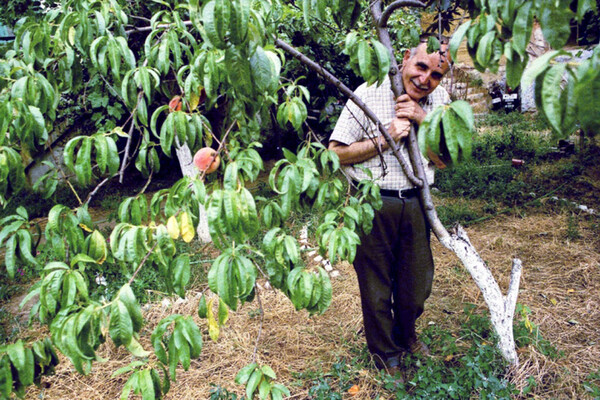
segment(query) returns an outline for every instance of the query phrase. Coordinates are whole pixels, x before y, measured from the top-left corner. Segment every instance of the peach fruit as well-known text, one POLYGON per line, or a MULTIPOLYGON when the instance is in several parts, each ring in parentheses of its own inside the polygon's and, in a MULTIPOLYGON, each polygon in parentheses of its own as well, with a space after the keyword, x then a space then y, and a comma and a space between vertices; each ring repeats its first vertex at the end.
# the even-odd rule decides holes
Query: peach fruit
POLYGON ((196 167, 202 172, 209 174, 216 171, 219 166, 220 162, 220 157, 217 152, 213 149, 209 147, 204 147, 197 151, 193 158, 193 162, 196 167))

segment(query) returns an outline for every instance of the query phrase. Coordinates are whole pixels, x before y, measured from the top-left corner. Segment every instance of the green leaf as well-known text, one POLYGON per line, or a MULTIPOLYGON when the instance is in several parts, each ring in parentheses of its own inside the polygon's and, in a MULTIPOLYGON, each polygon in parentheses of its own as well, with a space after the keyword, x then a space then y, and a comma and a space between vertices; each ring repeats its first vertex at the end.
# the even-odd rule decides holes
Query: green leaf
POLYGON ((570 25, 570 21, 573 16, 573 14, 569 8, 560 6, 555 8, 553 1, 541 7, 540 23, 544 37, 553 49, 560 49, 565 45, 571 33, 570 25))
POLYGON ((528 89, 532 84, 538 75, 545 71, 549 64, 552 59, 562 53, 556 50, 548 52, 534 60, 530 65, 525 71, 521 80, 521 85, 523 89, 528 89))
POLYGON ((549 68, 543 77, 542 98, 542 109, 551 126, 556 132, 560 133, 562 126, 562 115, 561 92, 560 88, 562 79, 566 68, 566 64, 560 63, 549 68))
POLYGON ((597 12, 597 2, 594 0, 578 0, 577 9, 577 20, 578 22, 582 22, 583 18, 587 12, 591 11, 595 13, 597 12))
POLYGON ((589 60, 580 65, 577 74, 580 80, 576 83, 575 90, 575 96, 577 100, 577 116, 583 131, 587 133, 600 131, 600 123, 597 116, 600 108, 600 73, 598 69, 594 67, 589 60))
POLYGON ((526 52, 526 48, 529 42, 531 36, 533 24, 533 2, 527 1, 519 9, 513 25, 513 36, 512 41, 514 50, 524 59, 526 52))
POLYGON ((127 306, 121 300, 117 299, 112 303, 111 308, 109 332, 113 342, 117 347, 121 345, 128 346, 133 337, 133 323, 128 311, 127 306))
POLYGON ((371 49, 367 41, 361 40, 358 44, 357 50, 357 54, 360 74, 365 81, 370 82, 372 77, 371 68, 371 49))
MULTIPOLYGON (((515 88, 519 85, 525 68, 528 62, 529 58, 528 54, 525 55, 525 59, 522 59, 520 55, 516 52, 512 54, 510 59, 507 55, 506 68, 506 82, 507 86, 511 88, 515 88)), ((507 42, 505 45, 505 56, 507 53, 507 49, 511 49, 511 42, 507 42)))
POLYGON ((141 328, 143 323, 143 319, 141 309, 129 284, 125 284, 119 291, 117 296, 120 301, 126 306, 127 310, 132 322, 132 327, 135 332, 139 332, 141 328))
POLYGON ((469 20, 461 25, 461 26, 457 28, 449 42, 449 49, 452 60, 457 60, 457 52, 468 30, 471 25, 471 21, 469 20))
POLYGON ((569 73, 567 84, 561 95, 561 99, 560 100, 563 111, 562 118, 561 133, 565 136, 572 134, 575 129, 577 107, 575 95, 575 81, 569 73))
POLYGON ((272 78, 271 62, 265 51, 261 46, 257 46, 256 50, 250 59, 250 67, 252 75, 252 79, 254 84, 260 92, 264 92, 268 90, 271 85, 272 78))
POLYGON ((483 67, 487 67, 490 62, 492 53, 492 45, 494 41, 496 33, 495 31, 490 31, 483 36, 478 44, 476 55, 476 59, 479 64, 483 67))
POLYGON ((452 109, 448 109, 443 115, 442 120, 444 133, 444 137, 447 148, 453 163, 458 163, 459 154, 458 137, 462 134, 461 130, 466 128, 462 120, 456 114, 452 109))
POLYGON ((250 377, 257 367, 257 363, 252 363, 242 368, 238 373, 235 378, 235 381, 237 384, 244 385, 247 383, 250 377))
POLYGON ((145 350, 144 349, 138 341, 134 338, 132 338, 130 342, 126 347, 129 352, 136 357, 141 358, 148 357, 150 354, 150 352, 145 350))
POLYGON ((204 295, 203 293, 199 301, 198 310, 198 316, 201 318, 206 318, 207 316, 207 306, 205 293, 204 295))
POLYGON ((220 49, 224 49, 226 45, 223 41, 218 30, 217 21, 217 17, 215 11, 216 0, 212 0, 205 4, 202 12, 202 16, 203 24, 207 37, 212 45, 220 49))
POLYGON ((88 186, 91 182, 92 175, 91 162, 91 151, 92 139, 89 137, 87 137, 82 140, 82 143, 77 155, 77 158, 75 164, 75 173, 79 182, 83 185, 88 186))
POLYGON ((389 72, 390 66, 390 53, 388 50, 381 42, 374 40, 373 43, 379 71, 378 70, 377 78, 378 84, 381 84, 384 80, 389 72))
POLYGON ((151 371, 150 369, 145 369, 140 371, 140 375, 138 379, 138 385, 140 389, 142 396, 143 400, 156 400, 155 394, 154 385, 152 380, 151 371))
POLYGON ((5 247, 6 248, 5 253, 5 265, 10 279, 14 279, 15 274, 16 270, 16 257, 17 239, 16 235, 12 235, 6 242, 5 247))
POLYGON ((249 399, 253 399, 254 392, 255 392, 259 384, 263 377, 262 371, 260 369, 256 368, 252 373, 249 379, 248 380, 246 387, 246 397, 249 399))

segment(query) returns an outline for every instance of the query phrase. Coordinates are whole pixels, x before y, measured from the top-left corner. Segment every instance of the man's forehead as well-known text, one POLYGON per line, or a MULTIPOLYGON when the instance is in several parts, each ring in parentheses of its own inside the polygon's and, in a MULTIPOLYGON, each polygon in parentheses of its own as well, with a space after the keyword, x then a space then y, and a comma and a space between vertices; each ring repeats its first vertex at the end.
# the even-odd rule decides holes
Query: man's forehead
POLYGON ((417 48, 415 56, 415 62, 427 60, 431 67, 439 67, 445 69, 449 67, 448 58, 448 50, 447 45, 443 44, 442 43, 441 52, 437 51, 432 53, 427 53, 427 43, 421 43, 417 48))

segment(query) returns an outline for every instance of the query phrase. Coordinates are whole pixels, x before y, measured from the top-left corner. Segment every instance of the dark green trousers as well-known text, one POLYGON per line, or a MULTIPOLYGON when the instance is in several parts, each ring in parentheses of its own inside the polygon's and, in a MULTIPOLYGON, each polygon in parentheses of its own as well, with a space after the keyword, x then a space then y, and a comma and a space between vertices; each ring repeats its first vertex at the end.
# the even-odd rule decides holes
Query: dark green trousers
POLYGON ((415 321, 424 311, 424 304, 431 292, 434 268, 430 244, 430 229, 423 212, 418 196, 405 199, 382 196, 383 207, 375 213, 372 232, 368 235, 363 236, 354 261, 354 267, 357 274, 361 297, 365 333, 368 347, 379 368, 397 366, 401 356, 415 336, 415 321))

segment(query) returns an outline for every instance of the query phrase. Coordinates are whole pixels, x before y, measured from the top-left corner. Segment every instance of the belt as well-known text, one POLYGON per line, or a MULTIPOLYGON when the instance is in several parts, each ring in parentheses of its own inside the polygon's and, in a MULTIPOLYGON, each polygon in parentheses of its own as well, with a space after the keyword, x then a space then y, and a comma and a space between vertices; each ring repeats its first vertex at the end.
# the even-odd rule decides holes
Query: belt
POLYGON ((420 192, 420 189, 416 188, 412 188, 408 189, 398 190, 380 189, 380 192, 381 196, 393 197, 400 198, 410 198, 418 196, 420 192))

